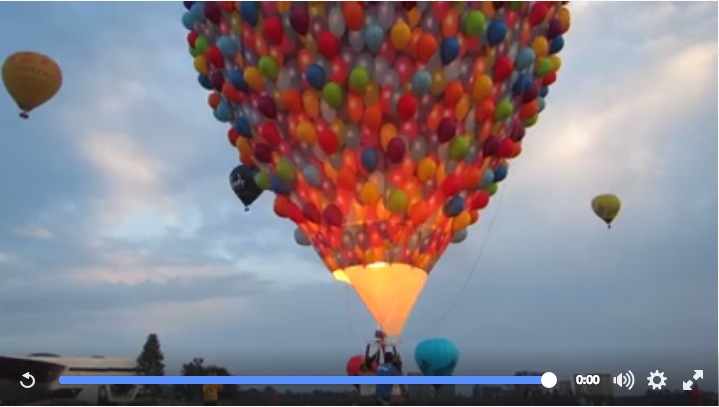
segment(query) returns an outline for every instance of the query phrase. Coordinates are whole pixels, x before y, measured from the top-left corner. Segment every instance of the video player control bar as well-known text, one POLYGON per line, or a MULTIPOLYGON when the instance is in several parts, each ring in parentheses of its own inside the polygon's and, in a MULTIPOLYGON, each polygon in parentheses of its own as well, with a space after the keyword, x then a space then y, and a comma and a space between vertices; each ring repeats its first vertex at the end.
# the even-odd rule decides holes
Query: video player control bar
POLYGON ((380 384, 431 385, 464 385, 468 384, 491 385, 543 385, 549 388, 556 386, 556 376, 549 371, 542 376, 63 376, 59 377, 59 383, 65 385, 202 385, 207 384, 236 385, 374 385, 380 384))

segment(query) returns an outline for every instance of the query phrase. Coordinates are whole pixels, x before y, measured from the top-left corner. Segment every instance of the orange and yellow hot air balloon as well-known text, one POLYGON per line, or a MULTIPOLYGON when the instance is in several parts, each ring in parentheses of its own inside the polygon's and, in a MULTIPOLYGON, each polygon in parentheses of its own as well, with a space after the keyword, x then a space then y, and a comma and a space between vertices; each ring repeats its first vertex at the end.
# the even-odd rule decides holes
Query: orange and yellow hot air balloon
POLYGON ((182 18, 200 85, 215 95, 210 98, 215 119, 230 124, 228 136, 244 164, 257 167, 256 185, 275 194, 274 211, 298 225, 294 236, 299 244, 313 247, 336 278, 351 284, 388 337, 398 337, 431 271, 449 245, 463 241, 507 173, 509 162, 521 153, 525 129, 536 124, 550 87, 557 78, 564 35, 569 27, 569 12, 563 2, 291 2, 241 2, 222 4, 215 2, 184 2, 188 9, 182 18))
POLYGON ((62 84, 62 71, 56 62, 48 56, 34 52, 18 52, 9 56, 2 65, 2 78, 7 91, 21 110, 20 117, 29 119, 29 112, 50 100, 59 90, 62 84))

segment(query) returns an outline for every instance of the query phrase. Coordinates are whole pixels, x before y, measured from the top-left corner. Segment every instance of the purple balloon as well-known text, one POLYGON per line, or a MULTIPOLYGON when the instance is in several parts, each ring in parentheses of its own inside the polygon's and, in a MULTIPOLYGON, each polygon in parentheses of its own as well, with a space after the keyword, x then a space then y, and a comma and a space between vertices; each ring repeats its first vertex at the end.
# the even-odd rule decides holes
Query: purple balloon
POLYGON ((495 154, 499 150, 500 144, 500 138, 495 135, 490 135, 483 144, 483 152, 485 157, 491 156, 495 154))
POLYGON ((524 138, 525 134, 525 128, 519 123, 515 123, 514 127, 511 132, 509 136, 512 141, 517 142, 521 141, 524 138))
POLYGON ((216 25, 219 24, 222 18, 222 11, 219 5, 219 3, 215 2, 204 2, 204 9, 205 15, 209 21, 216 25))
POLYGON ((225 80, 223 75, 221 71, 217 70, 216 70, 211 73, 209 78, 212 85, 214 89, 219 91, 222 90, 224 83, 225 80))
POLYGON ((273 100, 267 95, 263 95, 258 98, 257 103, 259 112, 269 119, 275 119, 277 116, 277 111, 276 106, 273 100))
POLYGON ((528 103, 536 99, 539 93, 539 85, 535 83, 530 87, 526 89, 522 95, 522 99, 523 103, 528 103))
POLYGON ((437 135, 440 142, 447 142, 451 140, 456 134, 457 130, 457 122, 453 119, 448 117, 441 120, 438 126, 437 131, 437 135))
POLYGON ((308 13, 306 9, 293 9, 290 14, 290 23, 292 27, 298 34, 303 35, 307 34, 309 27, 310 22, 308 13))
POLYGON ((551 40, 558 36, 562 34, 562 25, 560 21, 556 18, 552 18, 549 23, 548 29, 547 30, 546 37, 550 40, 551 40))

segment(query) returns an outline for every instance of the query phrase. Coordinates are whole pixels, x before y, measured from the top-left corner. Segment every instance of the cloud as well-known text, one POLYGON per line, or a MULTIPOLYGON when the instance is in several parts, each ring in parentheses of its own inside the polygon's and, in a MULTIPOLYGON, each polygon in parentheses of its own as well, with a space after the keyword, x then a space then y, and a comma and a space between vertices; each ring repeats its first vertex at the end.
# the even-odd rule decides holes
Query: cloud
POLYGON ((52 239, 54 236, 52 232, 48 229, 44 227, 37 225, 25 225, 13 229, 13 232, 18 235, 26 238, 43 240, 52 239))

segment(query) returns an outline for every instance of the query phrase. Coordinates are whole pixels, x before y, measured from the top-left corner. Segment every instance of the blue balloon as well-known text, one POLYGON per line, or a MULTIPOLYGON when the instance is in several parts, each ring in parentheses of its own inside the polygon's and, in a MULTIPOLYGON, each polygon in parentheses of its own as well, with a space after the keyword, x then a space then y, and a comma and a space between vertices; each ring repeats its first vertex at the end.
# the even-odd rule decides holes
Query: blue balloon
POLYGON ((527 74, 521 74, 517 79, 512 88, 513 96, 517 97, 522 95, 532 87, 533 83, 532 78, 527 74))
POLYGON ((258 2, 254 1, 242 1, 241 6, 240 13, 244 21, 248 23, 253 26, 256 26, 259 20, 259 7, 258 2))
POLYGON ((237 48, 235 43, 230 36, 222 36, 216 40, 216 45, 219 49, 225 58, 230 58, 234 57, 237 52, 237 48))
POLYGON ((508 167, 505 165, 499 165, 494 171, 494 175, 493 182, 496 183, 503 181, 507 176, 508 172, 508 167))
POLYGON ((365 44, 369 50, 375 53, 379 52, 384 41, 384 30, 380 26, 376 24, 372 24, 365 29, 365 44))
POLYGON ((487 30, 487 40, 490 45, 495 46, 503 42, 506 36, 507 32, 507 26, 503 21, 499 20, 493 20, 490 24, 487 30))
POLYGON ((538 100, 538 111, 541 112, 545 109, 546 105, 546 103, 545 99, 540 97, 540 98, 536 99, 538 100))
POLYGON ((547 87, 541 87, 539 92, 539 96, 543 98, 546 98, 549 93, 549 88, 547 87))
POLYGON ((214 90, 214 87, 213 87, 211 82, 207 76, 202 74, 201 74, 199 75, 198 76, 198 81, 202 87, 208 90, 214 90))
POLYGON ((493 183, 494 179, 494 172, 491 168, 486 168, 484 172, 483 171, 482 180, 480 186, 481 189, 485 189, 487 188, 493 183))
POLYGON ((191 13, 187 12, 182 15, 182 22, 184 27, 189 30, 193 30, 194 26, 195 20, 191 13))
POLYGON ((412 88, 415 93, 419 95, 424 94, 430 91, 431 87, 432 80, 431 75, 427 70, 419 70, 413 75, 412 82, 412 88))
POLYGON ((444 338, 432 338, 421 341, 415 348, 415 360, 421 371, 426 376, 451 376, 459 361, 459 352, 456 346, 451 340, 444 338))
POLYGON ((245 92, 249 91, 249 87, 244 79, 244 74, 242 70, 238 69, 235 69, 227 72, 226 77, 229 82, 238 90, 245 92))
POLYGON ((453 37, 444 39, 441 43, 440 48, 440 57, 443 64, 448 64, 455 60, 459 54, 460 50, 460 44, 457 38, 453 37))
POLYGON ((550 54, 555 54, 559 52, 563 49, 564 45, 564 40, 562 36, 558 36, 553 39, 550 44, 549 51, 550 54))
POLYGON ((202 2, 195 2, 191 7, 189 11, 195 21, 201 21, 205 18, 204 5, 202 2))
POLYGON ((457 216, 464 210, 465 206, 465 200, 462 196, 456 195, 448 200, 445 204, 443 210, 445 216, 452 218, 457 216))
POLYGON ((190 10, 192 6, 195 2, 193 1, 183 1, 183 3, 184 7, 188 10, 190 10))
POLYGON ((270 181, 270 185, 273 192, 282 195, 289 195, 291 191, 290 187, 276 175, 273 175, 270 181))
POLYGON ((233 125, 236 131, 243 137, 248 138, 252 138, 251 128, 250 124, 248 120, 245 116, 240 116, 235 120, 233 125))
POLYGON ((230 106, 227 102, 223 101, 218 104, 217 108, 213 112, 216 119, 221 122, 229 122, 232 117, 232 110, 230 106))
POLYGON ((535 59, 535 53, 533 49, 529 47, 525 47, 520 50, 517 55, 514 66, 517 71, 522 71, 530 68, 533 63, 534 63, 535 59))
POLYGON ((324 70, 319 64, 313 63, 307 67, 305 72, 305 76, 308 82, 311 86, 317 90, 322 90, 326 80, 326 75, 324 70))
POLYGON ((360 158, 362 164, 366 171, 373 172, 377 167, 379 163, 379 153, 373 148, 366 148, 362 153, 360 158))

